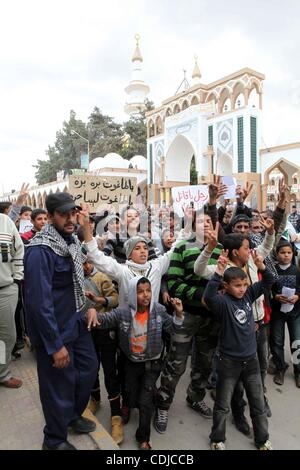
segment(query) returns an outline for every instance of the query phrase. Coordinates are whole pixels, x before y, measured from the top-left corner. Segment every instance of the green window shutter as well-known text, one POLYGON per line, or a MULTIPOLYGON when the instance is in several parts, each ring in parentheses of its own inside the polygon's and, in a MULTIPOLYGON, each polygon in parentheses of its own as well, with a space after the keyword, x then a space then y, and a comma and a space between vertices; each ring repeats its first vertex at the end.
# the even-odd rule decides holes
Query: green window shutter
POLYGON ((237 126, 238 124, 238 173, 243 173, 244 171, 244 126, 243 117, 238 117, 237 126))
POLYGON ((208 126, 208 145, 214 146, 213 145, 213 125, 209 125, 211 126, 208 126))
POLYGON ((251 148, 251 172, 256 173, 257 171, 257 118, 255 117, 250 117, 250 128, 251 148))
POLYGON ((153 184, 153 157, 152 144, 150 144, 149 147, 149 171, 150 169, 149 182, 151 184, 153 184))

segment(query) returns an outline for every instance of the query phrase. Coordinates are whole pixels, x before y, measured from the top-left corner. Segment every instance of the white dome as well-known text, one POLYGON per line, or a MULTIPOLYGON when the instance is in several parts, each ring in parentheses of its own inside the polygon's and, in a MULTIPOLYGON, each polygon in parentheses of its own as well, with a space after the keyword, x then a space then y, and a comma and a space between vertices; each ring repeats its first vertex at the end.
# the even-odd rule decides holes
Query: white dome
POLYGON ((105 167, 118 168, 128 168, 128 161, 123 159, 119 154, 113 153, 109 153, 103 158, 104 164, 105 162, 105 167))
POLYGON ((144 156, 140 155, 136 155, 130 159, 130 162, 134 168, 137 167, 137 169, 142 170, 147 170, 147 160, 144 156))
POLYGON ((98 169, 103 168, 105 166, 104 162, 104 158, 101 157, 97 157, 90 162, 89 167, 89 171, 94 171, 98 169))

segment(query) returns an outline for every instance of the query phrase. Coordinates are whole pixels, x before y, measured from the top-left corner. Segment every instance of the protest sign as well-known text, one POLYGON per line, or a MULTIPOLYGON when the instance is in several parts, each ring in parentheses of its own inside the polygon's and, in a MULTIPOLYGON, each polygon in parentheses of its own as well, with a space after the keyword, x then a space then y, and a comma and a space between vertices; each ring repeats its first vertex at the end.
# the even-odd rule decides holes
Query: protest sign
POLYGON ((207 202, 209 198, 207 185, 197 185, 193 186, 172 187, 172 194, 174 211, 181 217, 185 216, 184 215, 184 209, 192 204, 195 210, 201 209, 203 205, 207 202))
POLYGON ((20 219, 19 224, 19 233, 22 234, 30 231, 33 227, 33 225, 31 221, 29 220, 20 219))
POLYGON ((223 176, 222 179, 222 183, 228 187, 226 194, 224 195, 224 199, 232 199, 236 198, 236 189, 237 185, 236 180, 234 177, 230 176, 223 176))
POLYGON ((126 177, 99 176, 90 175, 86 174, 80 176, 74 175, 70 175, 69 180, 69 191, 73 198, 76 204, 87 203, 89 207, 90 212, 94 212, 101 211, 104 206, 113 207, 117 210, 120 205, 131 205, 135 203, 137 191, 137 182, 136 178, 124 176, 126 177))

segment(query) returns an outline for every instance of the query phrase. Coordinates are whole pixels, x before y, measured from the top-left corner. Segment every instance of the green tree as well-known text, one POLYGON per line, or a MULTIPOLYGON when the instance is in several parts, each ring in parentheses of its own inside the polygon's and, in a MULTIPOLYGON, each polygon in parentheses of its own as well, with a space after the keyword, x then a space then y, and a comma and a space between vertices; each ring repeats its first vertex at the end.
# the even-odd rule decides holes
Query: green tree
POLYGON ((38 160, 36 165, 33 166, 37 169, 35 176, 39 185, 47 183, 56 180, 56 172, 63 170, 67 173, 70 173, 70 170, 74 168, 80 168, 80 155, 87 152, 87 143, 79 137, 71 134, 71 130, 74 130, 87 139, 88 135, 85 123, 83 121, 76 119, 76 113, 71 110, 69 121, 64 121, 62 129, 56 133, 56 140, 53 146, 49 146, 46 152, 49 160, 38 160))
POLYGON ((140 154, 146 156, 146 120, 145 113, 153 108, 153 102, 145 101, 146 107, 146 111, 139 116, 130 119, 122 125, 115 122, 112 117, 102 114, 99 108, 95 107, 88 119, 88 124, 76 118, 76 114, 73 110, 70 113, 69 121, 64 121, 62 128, 56 134, 56 139, 54 145, 49 145, 46 151, 47 160, 38 159, 34 166, 37 170, 35 176, 39 185, 55 181, 57 172, 62 170, 66 173, 70 173, 73 168, 80 168, 81 164, 80 157, 82 153, 87 153, 87 141, 79 137, 81 136, 89 141, 89 149, 90 161, 97 157, 102 157, 111 152, 116 152, 128 159, 135 155, 140 154), (77 132, 80 136, 72 132, 71 131, 77 132))
POLYGON ((104 157, 106 154, 111 152, 120 153, 123 145, 123 134, 122 125, 114 122, 114 120, 109 116, 103 115, 98 107, 95 107, 89 118, 87 128, 90 144, 90 161, 97 157, 104 157))
POLYGON ((147 152, 147 138, 146 117, 146 113, 154 108, 153 102, 146 99, 145 102, 146 110, 141 112, 139 116, 131 117, 128 121, 123 124, 124 137, 123 138, 123 144, 122 148, 120 152, 123 158, 129 159, 136 155, 141 155, 146 156, 147 152))

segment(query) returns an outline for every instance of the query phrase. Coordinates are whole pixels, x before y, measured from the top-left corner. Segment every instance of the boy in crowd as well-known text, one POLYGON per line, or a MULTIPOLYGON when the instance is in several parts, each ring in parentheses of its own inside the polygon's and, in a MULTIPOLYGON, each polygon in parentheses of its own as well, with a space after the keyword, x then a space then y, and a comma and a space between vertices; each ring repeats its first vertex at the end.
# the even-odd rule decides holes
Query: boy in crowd
POLYGON ((118 328, 120 346, 126 357, 125 369, 127 390, 131 408, 139 407, 139 426, 136 432, 136 438, 140 449, 146 450, 151 449, 150 440, 151 417, 153 408, 155 385, 160 373, 162 363, 161 356, 163 349, 162 331, 179 330, 183 321, 183 308, 180 299, 170 299, 176 313, 173 318, 167 313, 165 307, 154 301, 150 281, 144 277, 136 277, 129 282, 128 306, 115 309, 108 313, 100 315, 94 310, 90 309, 87 317, 88 329, 97 325, 103 328, 118 328))
MULTIPOLYGON (((96 328, 92 332, 92 336, 98 360, 102 365, 104 374, 104 379, 110 405, 111 415, 112 437, 118 445, 123 441, 123 427, 121 415, 120 398, 120 384, 117 371, 116 357, 117 351, 117 344, 116 331, 113 329, 107 329, 101 330, 96 328)), ((90 307, 96 308, 97 313, 103 314, 118 306, 118 294, 111 280, 104 274, 96 270, 91 262, 85 261, 83 264, 85 278, 84 285, 87 301, 84 308, 85 314, 90 307)), ((100 406, 101 397, 100 392, 99 371, 90 397, 89 407, 94 414, 100 406)))
POLYGON ((21 235, 22 240, 25 245, 29 244, 30 240, 34 237, 36 233, 41 231, 42 229, 47 223, 48 217, 47 219, 47 214, 46 210, 42 209, 36 209, 32 211, 31 216, 31 221, 33 225, 33 228, 29 231, 22 234, 21 235))
POLYGON ((274 279, 271 273, 266 270, 262 257, 254 251, 252 256, 255 264, 262 275, 262 280, 248 287, 246 274, 240 267, 233 267, 226 269, 228 261, 227 254, 222 253, 218 261, 216 272, 208 284, 204 293, 204 301, 215 317, 221 324, 221 328, 219 348, 220 353, 217 368, 218 378, 216 392, 216 399, 213 412, 213 424, 210 438, 212 450, 225 450, 226 416, 229 412, 234 389, 240 379, 242 380, 248 398, 254 434, 255 445, 260 450, 272 450, 268 432, 268 423, 266 415, 264 397, 259 364, 257 356, 257 349, 254 317, 252 309, 252 303, 265 292, 271 289, 274 279), (225 290, 225 294, 218 293, 221 286, 225 290))
MULTIPOLYGON (((297 356, 297 352, 299 352, 300 346, 300 272, 296 266, 292 264, 293 254, 293 246, 287 241, 283 240, 276 246, 276 251, 278 264, 276 266, 278 277, 272 288, 273 293, 273 297, 271 321, 271 331, 270 344, 274 362, 276 367, 274 378, 274 382, 278 385, 283 385, 285 372, 287 367, 284 358, 285 328, 286 324, 289 331, 291 352, 293 357, 297 356), (294 294, 289 297, 283 294, 283 287, 287 287, 294 290, 294 294)), ((299 361, 294 361, 294 371, 296 386, 300 389, 300 366, 299 361)))

